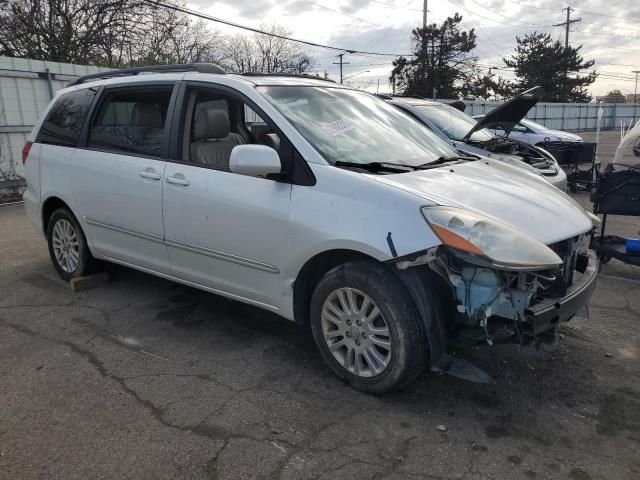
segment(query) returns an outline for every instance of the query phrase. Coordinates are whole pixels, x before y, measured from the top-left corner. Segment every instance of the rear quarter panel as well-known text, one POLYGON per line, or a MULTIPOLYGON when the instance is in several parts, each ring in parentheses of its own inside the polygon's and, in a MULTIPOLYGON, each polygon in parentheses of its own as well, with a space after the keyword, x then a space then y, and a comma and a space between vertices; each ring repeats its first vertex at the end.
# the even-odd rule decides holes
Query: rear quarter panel
POLYGON ((26 188, 23 195, 25 210, 28 218, 36 230, 42 232, 42 224, 40 214, 41 183, 40 168, 40 162, 41 144, 33 144, 30 150, 27 160, 24 165, 24 171, 26 183, 26 188))

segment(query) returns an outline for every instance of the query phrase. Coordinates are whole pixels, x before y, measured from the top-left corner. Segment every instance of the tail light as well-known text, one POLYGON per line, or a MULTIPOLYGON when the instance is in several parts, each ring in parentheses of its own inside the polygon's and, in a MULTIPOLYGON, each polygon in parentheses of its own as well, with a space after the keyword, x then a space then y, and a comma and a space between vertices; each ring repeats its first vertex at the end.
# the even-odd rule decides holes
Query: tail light
POLYGON ((25 164, 29 154, 31 148, 34 142, 28 141, 24 144, 24 146, 22 150, 22 161, 23 165, 25 164))

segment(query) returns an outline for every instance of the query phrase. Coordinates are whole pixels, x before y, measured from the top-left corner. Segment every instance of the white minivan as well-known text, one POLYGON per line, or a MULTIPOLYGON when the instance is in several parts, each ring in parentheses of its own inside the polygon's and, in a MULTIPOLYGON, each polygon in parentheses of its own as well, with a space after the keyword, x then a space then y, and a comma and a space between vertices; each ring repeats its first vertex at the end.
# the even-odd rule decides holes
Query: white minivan
POLYGON ((334 372, 359 390, 380 393, 411 383, 423 369, 456 373, 456 359, 447 353, 448 342, 470 328, 488 343, 503 333, 521 343, 547 338, 584 306, 593 291, 598 265, 594 253, 582 249, 582 240, 598 220, 539 176, 484 157, 462 157, 426 127, 375 96, 318 79, 281 75, 228 75, 212 64, 195 64, 137 68, 85 76, 57 94, 33 131, 22 152, 28 186, 24 198, 29 218, 46 236, 53 265, 64 280, 86 274, 107 260, 269 310, 301 324, 309 324, 321 355, 334 372))

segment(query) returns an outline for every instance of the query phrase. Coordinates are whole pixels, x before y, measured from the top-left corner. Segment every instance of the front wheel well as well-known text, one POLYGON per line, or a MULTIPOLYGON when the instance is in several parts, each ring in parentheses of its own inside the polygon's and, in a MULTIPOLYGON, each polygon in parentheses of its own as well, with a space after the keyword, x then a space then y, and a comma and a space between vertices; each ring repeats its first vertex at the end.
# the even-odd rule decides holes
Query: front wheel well
POLYGON ((42 209, 42 222, 43 230, 46 234, 49 220, 51 216, 57 209, 62 208, 66 208, 70 210, 69 206, 61 199, 58 197, 49 197, 44 203, 42 209))
POLYGON ((316 287, 321 278, 330 270, 338 266, 352 261, 361 260, 369 260, 377 262, 375 258, 358 251, 343 249, 335 249, 319 253, 307 261, 300 271, 294 283, 293 290, 293 298, 294 318, 297 323, 307 324, 309 320, 311 298, 316 287))

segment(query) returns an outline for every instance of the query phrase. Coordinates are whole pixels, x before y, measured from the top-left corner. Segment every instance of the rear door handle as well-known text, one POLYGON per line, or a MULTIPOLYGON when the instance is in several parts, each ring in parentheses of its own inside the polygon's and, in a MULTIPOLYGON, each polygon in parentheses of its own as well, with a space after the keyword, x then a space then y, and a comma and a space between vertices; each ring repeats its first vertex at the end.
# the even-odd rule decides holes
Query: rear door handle
POLYGON ((167 183, 184 186, 189 186, 190 182, 187 180, 183 178, 173 177, 167 177, 166 180, 167 183))
POLYGON ((161 179, 161 175, 157 173, 150 171, 143 171, 138 174, 143 178, 154 180, 159 180, 161 179))

